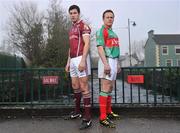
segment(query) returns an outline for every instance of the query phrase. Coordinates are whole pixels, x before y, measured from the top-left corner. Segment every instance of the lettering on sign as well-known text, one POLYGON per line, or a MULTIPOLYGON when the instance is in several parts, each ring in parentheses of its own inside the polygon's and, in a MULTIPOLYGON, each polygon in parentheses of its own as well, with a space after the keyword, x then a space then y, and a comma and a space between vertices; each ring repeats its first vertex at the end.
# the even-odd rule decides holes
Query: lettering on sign
POLYGON ((144 75, 128 75, 127 78, 128 83, 144 83, 144 75))
POLYGON ((59 77, 57 76, 43 76, 42 81, 43 85, 57 85, 59 81, 59 77))

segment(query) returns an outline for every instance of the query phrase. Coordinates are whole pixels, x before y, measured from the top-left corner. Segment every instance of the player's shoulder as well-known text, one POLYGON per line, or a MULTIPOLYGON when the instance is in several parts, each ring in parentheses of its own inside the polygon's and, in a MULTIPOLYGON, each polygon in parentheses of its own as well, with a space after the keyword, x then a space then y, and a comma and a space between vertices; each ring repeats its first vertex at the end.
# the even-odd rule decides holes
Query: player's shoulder
POLYGON ((103 35, 103 33, 105 29, 106 28, 102 27, 100 28, 96 31, 96 35, 99 35, 97 36, 103 35))
POLYGON ((81 19, 80 24, 84 26, 88 26, 88 24, 82 20, 81 19))
POLYGON ((82 29, 89 30, 90 30, 90 26, 85 22, 82 20, 80 23, 82 29))
POLYGON ((85 23, 83 28, 87 30, 90 29, 89 25, 86 24, 85 23))

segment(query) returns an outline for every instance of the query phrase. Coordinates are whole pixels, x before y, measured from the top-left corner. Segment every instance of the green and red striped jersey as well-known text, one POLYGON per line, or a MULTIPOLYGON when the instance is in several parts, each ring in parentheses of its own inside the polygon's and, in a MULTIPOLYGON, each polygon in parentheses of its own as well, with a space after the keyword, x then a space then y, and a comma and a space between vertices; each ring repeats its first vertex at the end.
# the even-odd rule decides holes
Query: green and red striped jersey
POLYGON ((97 47, 99 46, 103 46, 105 52, 105 56, 107 57, 114 58, 118 58, 120 54, 119 44, 119 40, 117 35, 113 32, 112 28, 107 28, 103 25, 96 33, 96 37, 97 47))

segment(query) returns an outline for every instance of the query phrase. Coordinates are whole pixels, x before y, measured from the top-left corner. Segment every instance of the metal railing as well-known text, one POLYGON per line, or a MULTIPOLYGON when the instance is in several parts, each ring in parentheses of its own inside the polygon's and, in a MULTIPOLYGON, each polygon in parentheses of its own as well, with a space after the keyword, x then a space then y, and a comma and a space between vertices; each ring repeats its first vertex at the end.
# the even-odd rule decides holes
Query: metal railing
MULTIPOLYGON (((64 72, 64 69, 59 68, 41 69, 27 69, 19 68, 15 69, 7 68, 0 68, 0 105, 55 105, 73 105, 73 91, 72 91, 70 79, 67 73, 64 72), (43 83, 44 78, 49 76, 53 76, 58 77, 58 83, 53 84, 43 83)), ((165 105, 176 106, 180 105, 180 67, 125 67, 117 77, 114 88, 112 92, 113 102, 114 105, 149 105, 156 106, 165 105), (139 84, 135 83, 128 83, 127 78, 130 75, 140 75, 144 76, 144 82, 139 84)), ((98 99, 101 83, 97 75, 97 68, 92 68, 91 71, 90 83, 92 98, 92 105, 94 106, 98 103, 98 99)), ((50 81, 54 79, 46 79, 50 81)))
POLYGON ((0 104, 7 104, 5 105, 13 104, 17 105, 18 104, 27 104, 31 105, 40 104, 66 104, 70 103, 71 94, 72 90, 70 86, 69 76, 65 73, 63 69, 24 69, 18 68, 20 69, 0 69, 0 104), (55 85, 49 84, 43 84, 43 77, 45 77, 46 76, 58 76, 58 84, 53 84, 55 85))
MULTIPOLYGON (((117 79, 114 86, 115 86, 113 91, 112 92, 113 100, 113 104, 126 105, 150 105, 154 106, 169 105, 180 105, 180 67, 124 67, 121 72, 117 77, 117 79), (127 79, 130 75, 132 76, 137 75, 135 76, 140 75, 144 77, 144 82, 142 83, 128 83, 127 79)), ((97 101, 98 97, 94 95, 98 92, 96 90, 100 91, 101 82, 100 81, 97 77, 97 68, 92 69, 91 85, 92 91, 93 103, 98 103, 97 101)))

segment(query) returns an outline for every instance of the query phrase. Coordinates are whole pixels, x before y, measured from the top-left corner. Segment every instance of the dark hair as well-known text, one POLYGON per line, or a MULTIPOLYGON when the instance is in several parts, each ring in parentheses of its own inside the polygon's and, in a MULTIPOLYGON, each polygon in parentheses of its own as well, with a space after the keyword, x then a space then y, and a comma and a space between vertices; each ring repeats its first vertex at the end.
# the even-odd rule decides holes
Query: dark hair
POLYGON ((104 20, 105 14, 109 12, 113 14, 114 17, 114 12, 111 10, 107 10, 103 12, 103 18, 104 20))
POLYGON ((80 13, 80 9, 79 6, 75 5, 71 5, 69 8, 69 12, 74 9, 75 9, 79 12, 77 13, 80 13))

